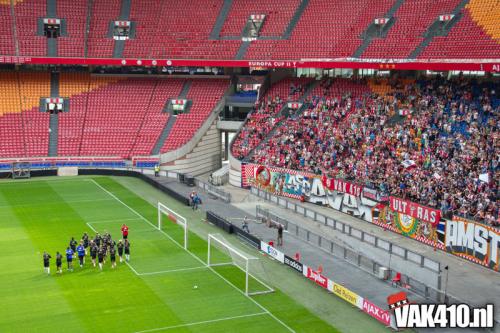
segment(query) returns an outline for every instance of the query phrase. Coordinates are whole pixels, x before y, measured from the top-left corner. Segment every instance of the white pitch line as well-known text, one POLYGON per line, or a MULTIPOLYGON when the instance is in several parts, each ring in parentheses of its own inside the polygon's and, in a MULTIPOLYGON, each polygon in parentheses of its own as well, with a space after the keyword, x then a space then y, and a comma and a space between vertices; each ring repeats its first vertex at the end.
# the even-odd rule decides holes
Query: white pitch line
MULTIPOLYGON (((138 276, 139 276, 139 273, 126 261, 124 261, 127 266, 138 276)), ((97 230, 93 227, 92 226, 92 225, 87 222, 86 224, 88 225, 90 229, 91 229, 95 232, 97 232, 97 230)))
POLYGON ((115 222, 132 221, 136 221, 141 220, 138 218, 127 218, 123 219, 118 219, 102 220, 87 222, 93 224, 110 223, 115 222))
MULTIPOLYGON (((211 266, 207 266, 211 271, 217 275, 223 280, 230 285, 239 292, 245 296, 269 315, 278 322, 291 332, 295 333, 295 331, 278 318, 262 305, 248 295, 213 269, 211 266)), ((152 223, 139 213, 122 201, 112 193, 107 190, 98 183, 91 179, 93 183, 111 196, 138 216, 143 220, 149 224, 156 228, 152 223)), ((184 247, 176 241, 169 235, 162 230, 157 229, 176 244, 183 249, 194 258, 204 265, 207 265, 201 259, 188 250, 184 249, 184 247)))
POLYGON ((207 269, 207 266, 200 266, 196 267, 188 268, 174 269, 161 271, 153 272, 139 273, 140 276, 154 275, 159 274, 163 274, 175 272, 179 272, 195 270, 203 269, 207 269))
POLYGON ((256 313, 252 314, 236 316, 210 320, 203 321, 190 323, 171 326, 162 327, 153 329, 138 331, 134 333, 143 333, 159 331, 172 329, 191 326, 206 324, 224 321, 226 321, 243 318, 253 317, 258 316, 265 315, 268 313, 264 312, 259 312, 261 313, 256 313))

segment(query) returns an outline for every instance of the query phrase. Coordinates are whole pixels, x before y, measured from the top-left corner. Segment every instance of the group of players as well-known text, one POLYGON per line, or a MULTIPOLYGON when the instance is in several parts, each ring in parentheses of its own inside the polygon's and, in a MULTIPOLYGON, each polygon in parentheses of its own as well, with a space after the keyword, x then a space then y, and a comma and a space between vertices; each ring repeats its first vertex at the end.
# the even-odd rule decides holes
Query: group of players
MULTIPOLYGON (((121 228, 122 236, 118 243, 113 240, 111 236, 106 230, 102 236, 97 232, 94 238, 90 239, 89 235, 85 231, 79 243, 72 237, 65 252, 66 256, 67 266, 68 271, 73 271, 73 259, 78 256, 80 268, 84 266, 88 248, 93 267, 99 266, 99 269, 102 270, 108 254, 109 254, 112 269, 116 267, 116 255, 118 253, 119 261, 123 263, 123 255, 125 255, 125 261, 130 261, 130 242, 128 238, 129 230, 128 226, 123 224, 121 228)), ((43 264, 45 273, 50 274, 50 260, 52 257, 48 252, 43 252, 43 264)), ((56 270, 58 274, 62 274, 62 266, 63 256, 60 252, 56 252, 56 270)))

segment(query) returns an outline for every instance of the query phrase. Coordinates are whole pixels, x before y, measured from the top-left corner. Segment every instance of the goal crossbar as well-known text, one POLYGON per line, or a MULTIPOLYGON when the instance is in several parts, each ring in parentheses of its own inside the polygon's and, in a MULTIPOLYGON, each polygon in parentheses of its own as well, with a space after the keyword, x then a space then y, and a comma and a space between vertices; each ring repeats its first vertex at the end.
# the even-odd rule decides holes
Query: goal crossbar
POLYGON ((157 209, 158 207, 158 229, 162 231, 162 214, 163 214, 174 223, 182 227, 184 231, 184 244, 181 244, 186 251, 188 247, 188 226, 186 218, 169 208, 165 205, 158 201, 157 209))
POLYGON ((221 237, 221 234, 208 234, 208 241, 207 266, 211 267, 218 266, 224 266, 231 265, 235 266, 239 269, 245 273, 245 295, 253 295, 269 293, 274 291, 274 289, 257 277, 250 273, 250 262, 258 262, 259 258, 248 255, 243 253, 232 246, 228 243, 217 238, 217 236, 221 237), (225 248, 229 252, 241 258, 245 261, 245 268, 241 267, 233 262, 234 260, 230 262, 216 263, 212 263, 212 252, 211 248, 214 243, 225 248), (257 291, 249 292, 249 277, 255 280, 267 290, 257 291))

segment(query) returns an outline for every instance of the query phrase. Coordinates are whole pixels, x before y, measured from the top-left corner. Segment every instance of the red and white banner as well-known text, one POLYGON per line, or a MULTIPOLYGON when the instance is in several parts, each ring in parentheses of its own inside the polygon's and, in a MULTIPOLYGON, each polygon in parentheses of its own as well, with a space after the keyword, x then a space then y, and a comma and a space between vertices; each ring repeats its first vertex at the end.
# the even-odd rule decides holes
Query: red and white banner
POLYGON ((363 186, 358 185, 345 181, 341 179, 335 179, 324 176, 321 179, 324 187, 325 187, 332 191, 336 191, 344 193, 358 197, 360 197, 363 191, 363 186))
POLYGON ((60 19, 50 18, 46 18, 44 19, 43 20, 44 24, 49 24, 53 25, 56 24, 60 24, 60 19))
POLYGON ((131 25, 130 21, 115 21, 114 23, 116 27, 129 27, 131 25))
POLYGON ((300 108, 302 105, 302 103, 294 102, 289 102, 288 104, 288 108, 291 109, 295 110, 300 108))
POLYGON ((378 25, 383 25, 388 24, 386 23, 390 20, 387 18, 376 18, 374 21, 375 24, 378 25))
POLYGON ((307 270, 304 270, 305 276, 312 281, 313 281, 318 285, 326 289, 328 289, 328 278, 313 270, 309 267, 307 267, 307 270))
POLYGON ((382 323, 386 326, 390 326, 390 322, 391 320, 389 311, 386 311, 376 305, 372 303, 366 299, 364 299, 363 302, 363 306, 362 310, 369 315, 376 319, 382 323))
POLYGON ((406 200, 401 199, 396 197, 390 196, 390 206, 391 210, 432 224, 433 226, 437 225, 441 218, 441 211, 439 210, 428 207, 406 200))

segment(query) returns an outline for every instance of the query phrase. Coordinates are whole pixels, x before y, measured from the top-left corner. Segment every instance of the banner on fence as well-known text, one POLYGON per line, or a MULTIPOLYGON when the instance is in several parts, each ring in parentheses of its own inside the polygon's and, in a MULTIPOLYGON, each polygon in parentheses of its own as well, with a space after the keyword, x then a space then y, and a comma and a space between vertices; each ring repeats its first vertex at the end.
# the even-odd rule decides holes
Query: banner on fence
POLYGON ((452 221, 446 221, 445 243, 446 251, 466 259, 498 271, 499 269, 499 258, 500 232, 491 227, 468 220, 460 217, 454 216, 452 221))
POLYGON ((283 253, 267 243, 261 241, 260 249, 267 254, 278 261, 282 263, 284 263, 284 253, 283 253))
POLYGON ((389 312, 384 310, 376 305, 365 299, 364 298, 363 303, 362 310, 369 315, 381 322, 386 326, 390 326, 391 316, 389 312))
POLYGON ((242 171, 243 186, 253 186, 261 189, 273 194, 331 207, 342 212, 370 221, 372 220, 372 207, 377 204, 378 193, 373 189, 368 189, 359 185, 339 179, 330 179, 309 173, 285 169, 252 164, 247 164, 242 171))
POLYGON ((284 264, 292 268, 301 273, 303 273, 304 269, 304 268, 303 264, 296 260, 286 255, 284 257, 284 264))
POLYGON ((373 218, 372 222, 382 227, 432 246, 444 249, 444 235, 445 221, 441 220, 435 225, 431 223, 394 210, 389 206, 379 204, 373 208, 372 215, 373 218))
POLYGON ((341 285, 337 283, 332 283, 332 288, 329 290, 341 298, 355 306, 358 307, 358 295, 350 290, 341 285))
POLYGON ((315 271, 309 267, 306 267, 303 271, 303 275, 320 286, 326 289, 328 289, 328 283, 329 279, 321 274, 321 273, 315 271))
POLYGON ((440 210, 424 206, 417 203, 391 196, 390 197, 390 206, 393 211, 409 216, 413 218, 421 220, 425 222, 430 223, 435 227, 441 218, 441 214, 440 210))

